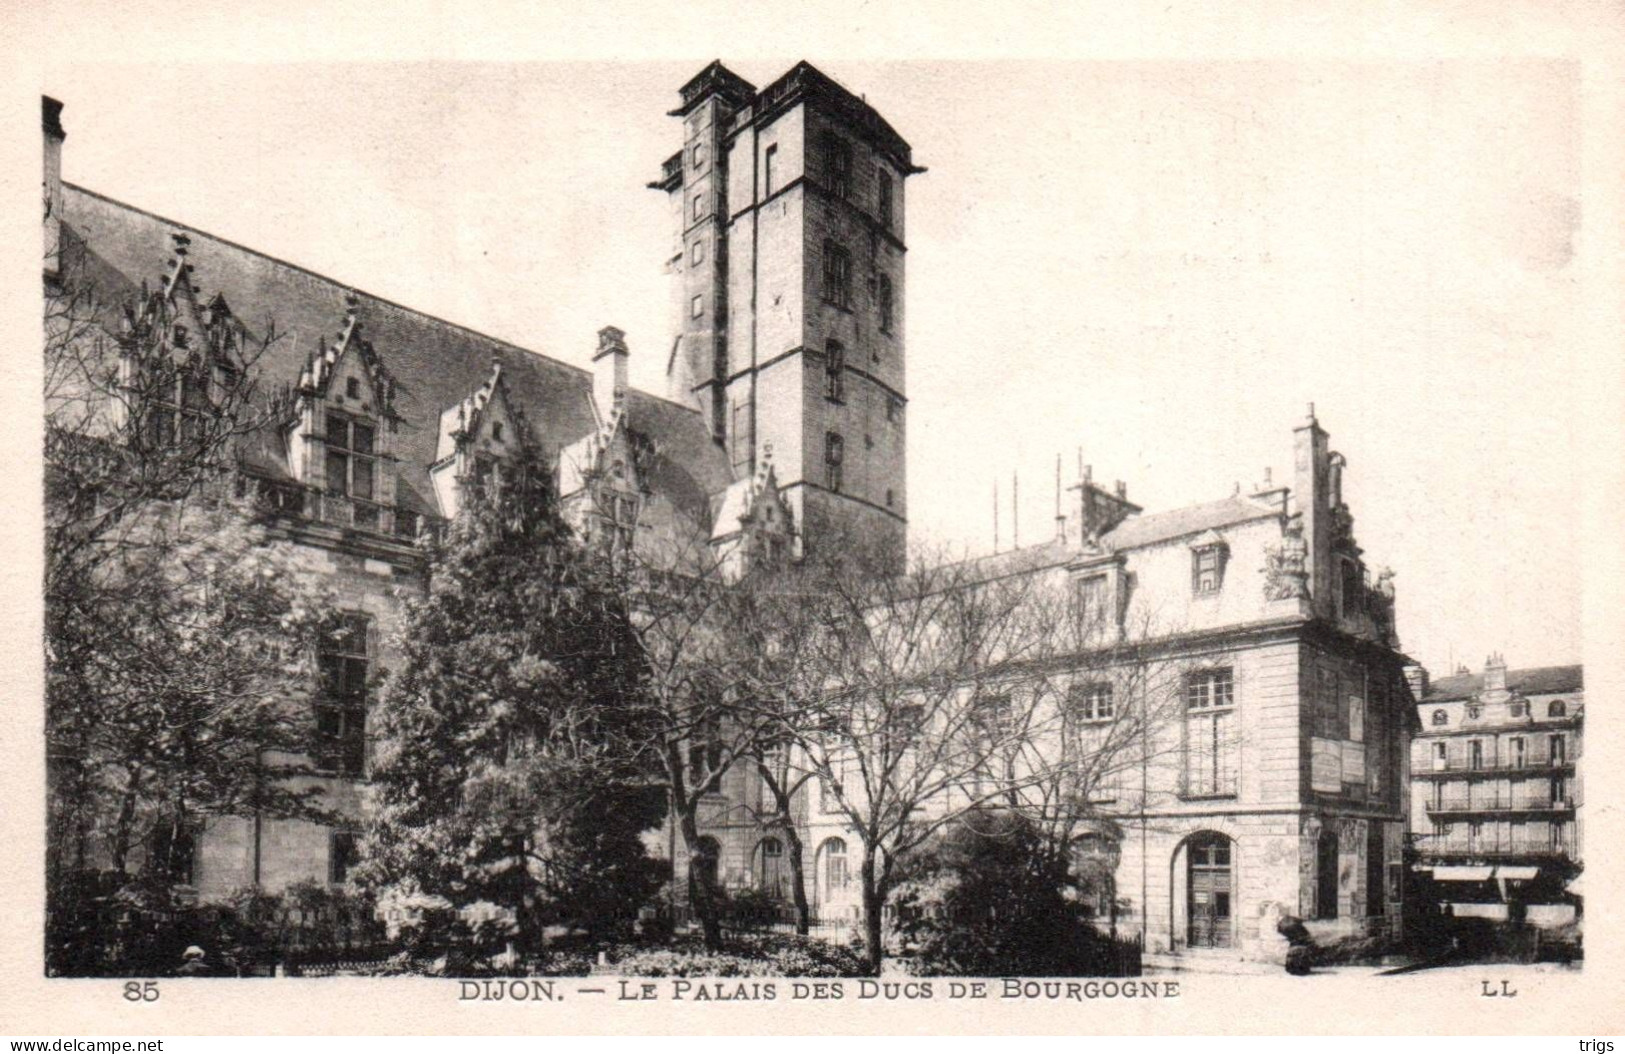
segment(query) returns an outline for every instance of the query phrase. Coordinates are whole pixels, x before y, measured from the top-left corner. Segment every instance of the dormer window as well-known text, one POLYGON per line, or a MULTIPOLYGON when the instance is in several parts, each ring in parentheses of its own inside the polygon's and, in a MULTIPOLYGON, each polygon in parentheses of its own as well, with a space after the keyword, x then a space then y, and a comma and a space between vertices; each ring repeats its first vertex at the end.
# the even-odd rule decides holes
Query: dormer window
POLYGON ((1442 709, 1437 709, 1431 713, 1431 725, 1435 727, 1440 727, 1448 725, 1448 715, 1446 710, 1442 709))
POLYGON ((354 377, 346 378, 345 393, 346 398, 353 399, 359 399, 361 396, 361 392, 359 380, 354 377))
POLYGON ((1467 706, 1466 714, 1469 719, 1479 719, 1482 715, 1482 707, 1476 704, 1467 706))
POLYGON ((377 465, 374 426, 331 411, 326 418, 326 460, 325 489, 330 496, 354 499, 353 523, 359 527, 377 527, 379 513, 376 504, 377 465))
POLYGON ((501 422, 493 422, 492 426, 491 435, 494 442, 503 442, 503 426, 501 422))
POLYGON ((1566 717, 1566 703, 1562 700, 1553 700, 1548 704, 1547 711, 1547 717, 1566 717))
POLYGON ((181 324, 176 324, 173 328, 173 332, 172 342, 174 347, 183 349, 188 347, 189 341, 189 335, 187 327, 181 324))
POLYGON ((1528 716, 1528 703, 1519 701, 1517 702, 1512 702, 1509 707, 1511 717, 1516 718, 1520 718, 1528 716))
POLYGON ((1197 594, 1214 594, 1222 589, 1225 548, 1222 544, 1207 544, 1192 549, 1192 591, 1197 594))

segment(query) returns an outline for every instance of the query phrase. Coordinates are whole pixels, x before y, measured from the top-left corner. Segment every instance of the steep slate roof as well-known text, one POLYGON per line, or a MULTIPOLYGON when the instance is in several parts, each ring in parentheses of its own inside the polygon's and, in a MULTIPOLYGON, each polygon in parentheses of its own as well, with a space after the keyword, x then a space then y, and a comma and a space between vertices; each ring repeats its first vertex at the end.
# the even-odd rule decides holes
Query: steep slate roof
MULTIPOLYGON (((222 292, 253 339, 262 338, 268 320, 283 335, 259 362, 263 392, 294 382, 317 340, 332 341, 344 324, 348 288, 339 282, 70 184, 64 184, 64 245, 85 247, 85 272, 102 302, 113 306, 164 278, 173 231, 190 234, 194 281, 206 298, 222 292)), ((435 459, 442 412, 476 393, 489 379, 495 359, 516 404, 524 410, 534 434, 550 456, 596 429, 590 372, 362 292, 358 294, 361 329, 397 383, 395 409, 403 419, 394 443, 400 462, 397 505, 425 513, 438 509, 426 472, 435 459)), ((643 479, 701 527, 709 524, 709 496, 727 487, 733 477, 724 452, 713 443, 698 411, 635 389, 626 397, 630 426, 652 445, 643 479)), ((281 438, 267 433, 242 456, 253 467, 286 479, 289 475, 281 438)))
MULTIPOLYGON (((1510 691, 1527 696, 1580 692, 1584 689, 1583 665, 1570 665, 1511 670, 1507 671, 1507 686, 1510 691)), ((1483 690, 1483 673, 1451 675, 1432 683, 1422 702, 1429 703, 1469 699, 1483 690)))
POLYGON ((1157 513, 1132 516, 1104 535, 1102 540, 1110 549, 1121 550, 1151 545, 1206 531, 1279 515, 1276 510, 1244 497, 1234 496, 1220 500, 1157 513))

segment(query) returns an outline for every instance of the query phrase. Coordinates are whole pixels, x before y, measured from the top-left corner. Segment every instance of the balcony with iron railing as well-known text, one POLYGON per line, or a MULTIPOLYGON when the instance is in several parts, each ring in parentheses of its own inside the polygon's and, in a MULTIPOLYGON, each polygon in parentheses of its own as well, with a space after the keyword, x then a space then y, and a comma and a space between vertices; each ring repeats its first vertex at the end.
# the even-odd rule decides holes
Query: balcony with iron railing
POLYGON ((1569 846, 1562 840, 1518 838, 1463 837, 1419 836, 1413 844, 1420 859, 1431 860, 1476 858, 1501 860, 1521 858, 1563 858, 1571 855, 1569 846))
POLYGON ((1519 813, 1542 814, 1573 812, 1577 804, 1572 798, 1537 796, 1492 795, 1476 797, 1449 797, 1429 802, 1425 809, 1430 815, 1441 816, 1498 813, 1519 813))
POLYGON ((1411 772, 1414 778, 1468 775, 1473 776, 1492 776, 1541 771, 1573 771, 1575 759, 1566 753, 1552 753, 1540 751, 1529 753, 1521 757, 1494 758, 1490 757, 1475 759, 1468 755, 1451 755, 1443 759, 1429 758, 1424 766, 1411 772))

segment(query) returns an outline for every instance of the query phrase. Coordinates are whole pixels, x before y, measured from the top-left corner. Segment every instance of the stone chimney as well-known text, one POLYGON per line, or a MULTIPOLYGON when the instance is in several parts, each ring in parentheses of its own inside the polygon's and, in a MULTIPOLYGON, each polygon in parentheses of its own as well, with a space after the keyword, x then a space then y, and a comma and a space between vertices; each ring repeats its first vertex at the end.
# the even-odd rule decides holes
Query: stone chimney
POLYGON ((1127 483, 1117 480, 1110 491, 1093 483, 1092 466, 1084 465, 1078 482, 1069 489, 1078 492, 1077 507, 1079 511, 1080 543, 1086 547, 1097 544, 1101 536, 1108 533, 1128 517, 1140 513, 1142 509, 1127 500, 1127 483))
POLYGON ((1499 652, 1490 654, 1486 661, 1483 680, 1483 695, 1486 702, 1495 702, 1503 700, 1510 695, 1507 689, 1507 667, 1503 656, 1499 652))
POLYGON ((1332 616, 1334 599, 1331 584, 1331 553, 1333 509, 1330 492, 1331 459, 1328 434, 1320 428, 1311 402, 1306 420, 1294 430, 1294 481, 1291 494, 1303 524, 1303 538, 1307 550, 1306 563, 1311 600, 1316 613, 1325 616, 1332 616))
POLYGON ((60 216, 62 208, 62 189, 61 166, 62 149, 66 134, 60 120, 63 103, 48 96, 42 96, 43 164, 42 202, 44 219, 43 245, 44 251, 44 272, 53 278, 58 272, 60 264, 60 216))
POLYGON ((607 326, 598 331, 599 345, 593 357, 593 400, 600 422, 607 421, 616 406, 624 400, 627 386, 629 351, 624 339, 625 333, 614 326, 607 326))
POLYGON ((1404 668, 1404 676, 1415 699, 1420 702, 1429 690, 1429 675, 1426 668, 1418 664, 1411 664, 1404 668))

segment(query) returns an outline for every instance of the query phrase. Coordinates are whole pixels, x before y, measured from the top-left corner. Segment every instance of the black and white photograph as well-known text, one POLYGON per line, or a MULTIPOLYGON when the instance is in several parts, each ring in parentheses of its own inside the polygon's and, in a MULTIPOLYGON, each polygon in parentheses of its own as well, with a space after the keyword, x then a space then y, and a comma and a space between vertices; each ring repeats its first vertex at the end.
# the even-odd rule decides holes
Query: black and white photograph
MULTIPOLYGON (((489 8, 461 28, 490 47, 333 58, 335 45, 250 51, 165 58, 143 32, 125 57, 105 26, 47 52, 9 137, 37 166, 18 243, 42 247, 26 293, 44 321, 11 343, 24 473, 12 500, 38 512, 6 588, 37 616, 6 729, 26 837, 6 853, 26 983, 202 1012, 201 992, 245 1006, 407 992, 428 1017, 357 1021, 356 1031, 482 1030, 421 1022, 533 1004, 658 1032, 671 1009, 795 1010, 800 1029, 865 1003, 864 1030, 891 1031, 884 1013, 1135 1013, 1134 1029, 1273 1031, 1262 992, 1306 1032, 1419 1031, 1431 1005, 1459 1030, 1609 1029, 1586 984, 1610 958, 1588 822, 1609 808, 1608 720, 1588 738, 1587 684, 1617 664, 1617 553, 1594 550, 1618 520, 1618 117, 1597 120, 1596 59, 1564 50, 1588 16, 1524 14, 1556 43, 1494 53, 1494 19, 1445 27, 1408 15, 1342 51, 1277 46, 1150 46, 1111 17, 1094 49, 958 56, 948 47, 843 47, 857 36, 707 35, 662 52, 531 57, 503 29, 570 26, 562 10, 489 8), (1251 1026, 1191 1013, 1240 1000, 1251 1026)), ((1028 35, 1078 31, 1083 15, 1050 6, 1028 35)))

